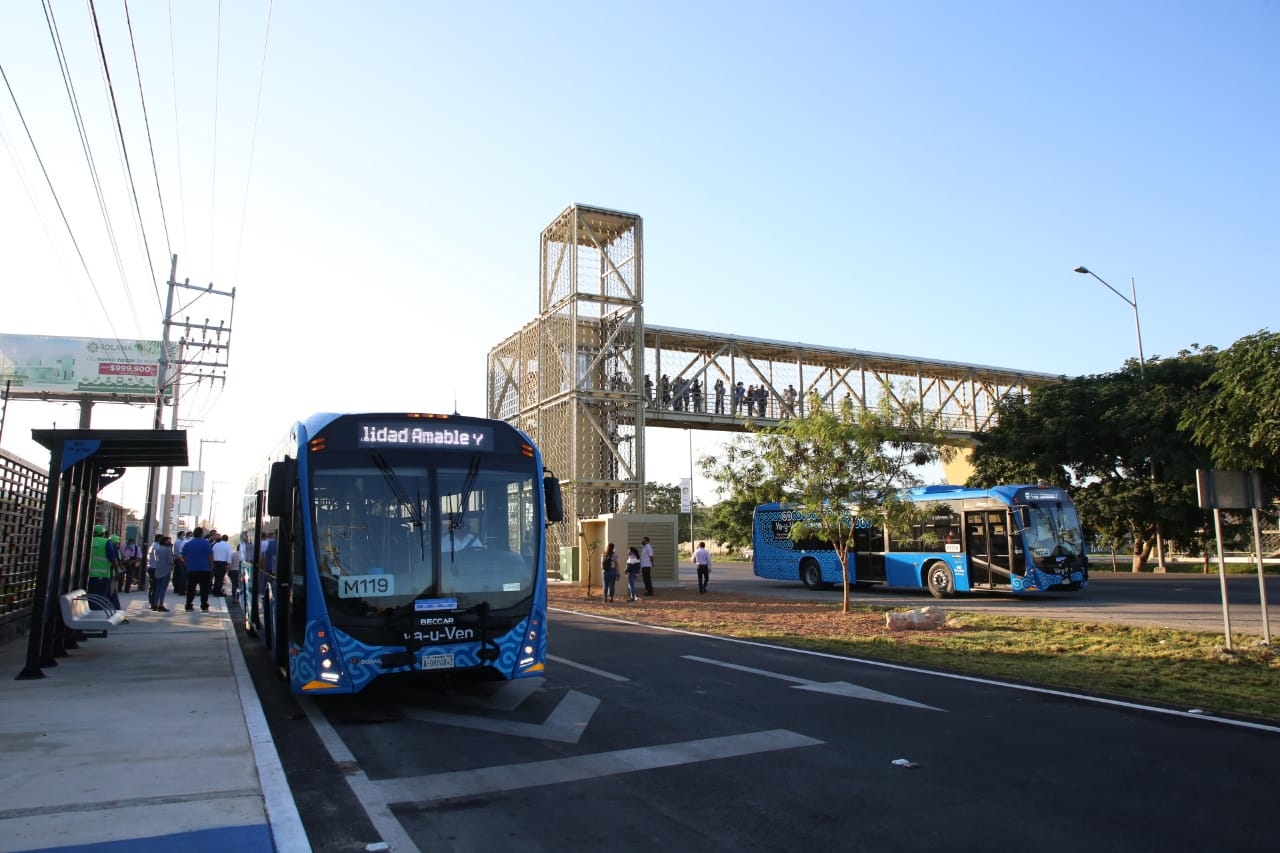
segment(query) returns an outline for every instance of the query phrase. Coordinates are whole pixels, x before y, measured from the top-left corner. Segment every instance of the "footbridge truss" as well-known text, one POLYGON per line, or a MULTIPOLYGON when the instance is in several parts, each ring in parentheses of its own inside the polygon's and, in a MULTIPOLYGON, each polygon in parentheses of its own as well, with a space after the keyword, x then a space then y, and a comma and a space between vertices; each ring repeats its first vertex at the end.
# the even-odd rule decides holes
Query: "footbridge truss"
POLYGON ((1010 394, 1026 394, 1036 384, 1058 381, 1061 377, 1042 373, 704 331, 646 325, 643 318, 642 220, 634 215, 573 204, 541 234, 540 316, 489 351, 486 414, 511 422, 530 434, 542 450, 545 464, 563 481, 568 524, 554 526, 552 547, 570 545, 579 519, 610 513, 639 511, 644 502, 644 437, 646 426, 733 432, 803 414, 812 395, 835 410, 846 399, 859 407, 876 407, 884 401, 898 410, 918 407, 935 416, 960 445, 995 422, 997 403, 1010 394), (756 392, 750 403, 733 392, 739 384, 756 392))

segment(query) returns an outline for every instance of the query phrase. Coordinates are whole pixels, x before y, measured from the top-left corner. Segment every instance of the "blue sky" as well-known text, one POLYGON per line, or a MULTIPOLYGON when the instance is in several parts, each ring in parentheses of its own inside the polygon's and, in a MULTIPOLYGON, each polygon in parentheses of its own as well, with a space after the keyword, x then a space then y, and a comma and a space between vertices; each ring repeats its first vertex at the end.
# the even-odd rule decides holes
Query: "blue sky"
MULTIPOLYGON (((173 252, 180 277, 237 294, 227 382, 191 388, 180 412, 215 487, 219 527, 231 528, 245 478, 292 421, 321 409, 484 411, 486 352, 536 315, 539 231, 572 202, 630 211, 645 218, 646 321, 657 324, 1073 375, 1114 371, 1136 354, 1132 308, 1074 267, 1083 263, 1126 295, 1135 280, 1146 356, 1170 356, 1193 344, 1223 347, 1278 320, 1280 265, 1280 4, 1156 2, 645 3, 642 7, 548 3, 133 2, 129 8, 159 185, 152 171, 123 2, 95 2, 143 220, 137 227, 86 4, 52 2, 121 259, 110 248, 41 3, 0 4, 0 62, 86 260, 82 268, 7 88, 0 90, 0 333, 159 339, 163 289, 173 252)), ((16 401, 8 407, 2 447, 43 465, 48 455, 28 438, 33 427, 75 426, 76 407, 16 401)), ((648 479, 671 483, 688 473, 688 438, 651 429, 648 479)), ((148 409, 97 405, 96 427, 147 428, 148 409)), ((132 471, 106 496, 141 509, 146 478, 132 471)), ((206 297, 186 313, 224 317, 228 301, 206 297)), ((715 446, 712 436, 697 435, 694 454, 715 446)))

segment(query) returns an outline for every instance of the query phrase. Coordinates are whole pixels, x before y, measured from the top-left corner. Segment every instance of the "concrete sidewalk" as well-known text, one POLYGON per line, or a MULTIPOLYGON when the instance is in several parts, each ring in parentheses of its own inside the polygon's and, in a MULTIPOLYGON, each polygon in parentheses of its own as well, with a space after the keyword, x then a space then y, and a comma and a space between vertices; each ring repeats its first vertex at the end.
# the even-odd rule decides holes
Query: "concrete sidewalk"
POLYGON ((195 851, 302 852, 310 849, 223 600, 213 598, 210 612, 184 612, 182 597, 169 593, 169 613, 152 612, 143 593, 121 595, 128 619, 105 638, 89 639, 44 671, 45 679, 17 680, 28 650, 25 638, 0 645, 0 851, 195 851))

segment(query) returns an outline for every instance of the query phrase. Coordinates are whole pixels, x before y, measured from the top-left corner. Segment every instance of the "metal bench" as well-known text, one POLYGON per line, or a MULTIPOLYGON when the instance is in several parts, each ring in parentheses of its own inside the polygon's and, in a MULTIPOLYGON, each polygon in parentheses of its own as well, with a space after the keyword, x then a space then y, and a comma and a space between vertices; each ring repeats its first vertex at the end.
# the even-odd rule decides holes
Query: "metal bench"
POLYGON ((92 634, 105 637, 110 629, 115 627, 125 621, 124 611, 114 609, 110 601, 102 596, 92 595, 81 589, 76 589, 60 596, 61 613, 64 624, 70 629, 80 630, 86 634, 92 634), (91 602, 100 609, 90 609, 91 602))

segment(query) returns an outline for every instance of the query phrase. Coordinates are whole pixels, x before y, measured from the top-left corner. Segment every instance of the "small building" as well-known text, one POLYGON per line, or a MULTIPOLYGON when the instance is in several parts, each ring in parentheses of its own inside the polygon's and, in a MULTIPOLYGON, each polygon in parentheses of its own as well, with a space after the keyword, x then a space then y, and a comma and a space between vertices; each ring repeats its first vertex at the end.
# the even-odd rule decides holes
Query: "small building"
POLYGON ((561 577, 585 586, 589 572, 593 586, 602 582, 600 560, 607 544, 613 542, 618 556, 620 571, 625 571, 628 548, 634 546, 639 549, 645 536, 649 537, 654 550, 654 564, 651 575, 655 586, 675 586, 679 581, 679 567, 677 545, 677 516, 673 514, 609 514, 579 520, 578 541, 571 577, 561 577))

